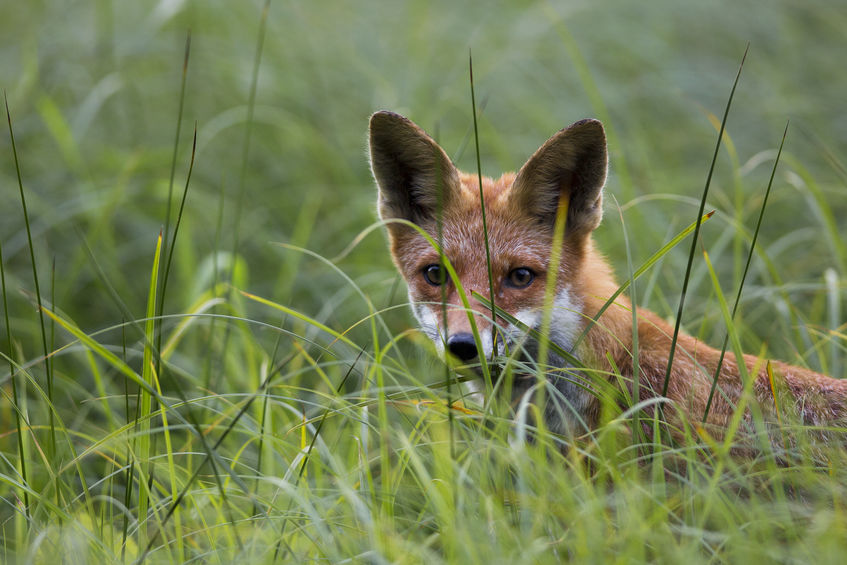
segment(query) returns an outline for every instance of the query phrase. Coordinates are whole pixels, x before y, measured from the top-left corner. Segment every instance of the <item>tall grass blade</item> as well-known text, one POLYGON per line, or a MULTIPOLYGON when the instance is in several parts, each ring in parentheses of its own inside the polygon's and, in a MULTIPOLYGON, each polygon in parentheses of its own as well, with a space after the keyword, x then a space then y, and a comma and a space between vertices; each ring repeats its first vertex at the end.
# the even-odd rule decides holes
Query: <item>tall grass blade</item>
MULTIPOLYGON (((182 121, 184 106, 187 77, 191 40, 191 31, 187 30, 182 71, 177 116, 169 179, 164 228, 164 250, 167 251, 169 247, 169 236, 171 220, 171 209, 174 183, 182 121)), ((164 295, 160 298, 164 301, 164 295)), ((159 308, 161 313, 162 307, 159 308)))
MULTIPOLYGON (((218 207, 215 226, 213 252, 213 266, 212 283, 211 287, 214 293, 214 297, 217 298, 221 269, 219 263, 223 225, 225 204, 225 185, 221 182, 220 192, 218 196, 218 207)), ((204 388, 215 390, 217 386, 212 387, 212 377, 213 355, 207 355, 204 364, 204 375, 203 380, 204 388)), ((207 341, 211 343, 216 333, 216 324, 217 318, 212 318, 207 334, 207 341)), ((218 364, 223 365, 224 350, 221 350, 218 364)))
MULTIPOLYGON (((125 449, 125 458, 128 463, 124 478, 124 507, 129 508, 131 507, 132 494, 133 490, 131 487, 134 478, 136 459, 134 456, 131 443, 127 442, 125 449)), ((125 512, 123 515, 121 534, 121 561, 125 561, 128 535, 129 521, 129 513, 125 512)), ((130 379, 124 374, 124 405, 126 418, 128 424, 130 417, 130 396, 129 385, 130 379)), ((126 366, 126 325, 122 322, 121 329, 121 342, 122 354, 120 361, 126 366)), ((137 422, 140 394, 140 388, 136 396, 136 410, 135 419, 137 422)), ((86 248, 90 255, 90 249, 86 248)))
MULTIPOLYGON (((161 295, 158 308, 157 317, 160 321, 164 313, 165 297, 176 241, 181 223, 195 161, 197 134, 197 124, 195 123, 190 161, 189 167, 183 192, 174 228, 173 236, 170 242, 166 245, 167 251, 167 259, 164 266, 164 272, 161 282, 161 295)), ((160 327, 158 333, 157 350, 161 351, 162 332, 160 327)), ((161 357, 157 353, 157 370, 161 371, 161 357)))
MULTIPOLYGON (((189 29, 186 38, 176 128, 169 180, 169 185, 165 219, 164 235, 162 240, 163 250, 167 256, 160 280, 156 279, 160 285, 157 301, 156 315, 151 317, 148 310, 148 329, 150 321, 154 322, 154 333, 145 332, 145 342, 150 344, 152 339, 156 340, 154 373, 156 390, 161 394, 160 381, 164 373, 162 361, 163 318, 167 289, 172 261, 195 161, 197 137, 197 125, 195 121, 189 168, 175 223, 173 237, 169 237, 171 222, 171 210, 175 174, 184 106, 191 41, 191 33, 189 29)), ((167 409, 163 404, 161 414, 172 499, 178 496, 178 483, 175 468, 171 438, 167 416, 167 409)), ((184 561, 185 552, 183 536, 176 536, 176 556, 178 561, 184 561)), ((181 531, 181 515, 177 506, 173 516, 176 531, 181 531)), ((174 386, 180 388, 179 382, 174 381, 174 386)), ((186 398, 181 390, 179 394, 182 399, 186 398)), ((143 539, 139 538, 139 546, 143 543, 143 539)), ((149 348, 145 347, 145 354, 149 348)))
POLYGON ((783 424, 781 416, 781 412, 778 400, 778 395, 771 361, 767 360, 766 369, 769 384, 774 403, 774 407, 778 423, 781 429, 783 424))
MULTIPOLYGON (((234 279, 235 270, 238 263, 237 259, 240 246, 240 228, 243 212, 244 202, 247 189, 246 182, 251 141, 254 121, 255 105, 259 74, 260 69, 271 0, 265 0, 260 17, 247 104, 247 113, 241 151, 241 161, 237 191, 237 195, 232 232, 233 236, 229 268, 223 273, 223 281, 230 284, 234 279)), ((228 348, 231 334, 231 325, 226 325, 224 332, 219 362, 223 365, 225 352, 228 348)), ((211 371, 211 362, 208 367, 211 371)))
MULTIPOLYGON (((637 306, 638 302, 635 281, 635 272, 633 268, 631 248, 627 229, 622 210, 618 207, 626 253, 628 278, 629 279, 632 327, 632 344, 630 351, 632 362, 632 391, 630 400, 633 406, 641 403, 640 384, 641 369, 639 359, 639 339, 637 306)), ((633 410, 632 417, 632 429, 637 438, 639 444, 645 444, 646 442, 640 422, 640 410, 633 410)))
POLYGON ((190 29, 187 33, 184 54, 176 126, 169 179, 164 228, 163 245, 163 252, 167 257, 161 280, 157 282, 162 290, 159 292, 157 312, 156 371, 161 377, 162 372, 161 357, 162 327, 162 316, 164 312, 168 278, 178 231, 183 212, 195 158, 197 134, 197 127, 195 121, 194 135, 189 169, 177 217, 172 240, 169 235, 171 224, 171 211, 175 174, 184 106, 191 41, 191 34, 190 29))
MULTIPOLYGON (((489 294, 492 305, 491 311, 492 315, 492 355, 496 349, 496 319, 494 307, 495 300, 492 268, 486 214, 481 168, 481 164, 475 96, 473 74, 472 54, 469 49, 469 73, 471 96, 477 172, 485 249, 487 272, 489 287, 489 294)), ((491 376, 483 353, 479 356, 483 369, 483 375, 485 379, 486 391, 490 391, 492 387, 491 376)))
MULTIPOLYGON (((4 263, 2 251, 2 242, 0 242, 0 292, 2 299, 7 341, 7 356, 9 360, 9 372, 11 384, 11 391, 16 430, 21 478, 24 485, 28 485, 27 460, 24 444, 24 432, 21 420, 17 388, 17 376, 13 361, 13 348, 12 327, 10 323, 4 263)), ((22 489, 25 514, 30 519, 30 506, 28 488, 22 489)))
POLYGON ((749 43, 746 48, 737 72, 725 109, 722 119, 719 133, 701 199, 699 210, 685 273, 683 279, 683 285, 680 297, 674 328, 662 391, 662 396, 666 396, 672 371, 677 341, 680 329, 685 300, 700 231, 702 217, 719 151, 724 133, 727 120, 733 98, 749 48, 749 43))
MULTIPOLYGON (((143 349, 141 375, 142 381, 158 392, 157 376, 153 360, 156 324, 157 292, 161 255, 163 235, 160 231, 157 241, 155 250, 148 294, 145 328, 145 339, 143 349)), ((145 388, 141 393, 139 413, 135 423, 137 429, 138 441, 136 453, 142 467, 139 479, 146 479, 150 477, 153 470, 153 465, 151 459, 151 424, 150 419, 153 411, 152 396, 145 388)), ((138 501, 138 515, 139 523, 137 544, 142 548, 147 542, 147 529, 148 491, 139 482, 138 501)))
MULTIPOLYGON (((738 404, 735 409, 731 419, 731 423, 727 426, 727 436, 724 441, 725 449, 729 450, 732 435, 735 431, 737 425, 748 422, 744 416, 747 412, 746 405, 749 405, 750 418, 761 453, 769 456, 765 462, 775 472, 774 461, 772 449, 764 423, 760 405, 755 399, 754 390, 756 378, 760 371, 760 367, 754 366, 752 371, 748 368, 741 345, 739 336, 732 322, 732 316, 724 294, 721 288, 717 275, 707 251, 702 250, 704 261, 710 277, 720 309, 723 320, 726 325, 733 351, 737 360, 736 365, 743 388, 738 404)), ((778 474, 774 472, 773 476, 777 478, 778 474)))
MULTIPOLYGON (((771 190, 775 175, 787 134, 789 125, 787 122, 782 138, 773 166, 753 235, 750 247, 737 292, 731 314, 731 320, 734 320, 740 301, 743 288, 755 249, 765 210, 771 190)), ((714 376, 704 413, 702 421, 706 423, 710 409, 724 360, 729 338, 728 331, 723 341, 721 352, 714 376)))
MULTIPOLYGON (((444 342, 444 348, 445 354, 443 366, 448 406, 452 404, 453 398, 454 373, 450 365, 450 358, 447 345, 450 335, 446 335, 449 329, 448 324, 447 286, 443 284, 439 286, 441 305, 441 322, 443 330, 440 337, 444 342)), ((440 169, 441 159, 436 158, 432 160, 439 168, 435 177, 438 181, 436 224, 436 236, 440 251, 439 261, 443 264, 446 260, 443 253, 444 245, 444 192, 443 173, 440 169)), ((448 411, 448 428, 451 458, 455 460, 455 419, 452 411, 448 411)), ((476 123, 476 114, 474 110, 474 126, 476 123)), ((472 93, 472 109, 473 107, 473 87, 471 87, 472 93)), ((487 364, 486 360, 481 361, 487 364)))
POLYGON ((556 285, 559 274, 559 269, 561 258, 569 204, 569 197, 563 193, 559 199, 554 225, 550 256, 545 284, 544 309, 542 315, 540 332, 542 337, 538 347, 537 359, 539 367, 544 367, 547 363, 548 352, 551 342, 549 336, 554 306, 556 285))
MULTIPOLYGON (((23 215, 27 236, 28 247, 29 251, 38 309, 47 385, 47 396, 53 404, 53 380, 52 365, 49 355, 46 327, 42 310, 42 300, 34 252, 30 222, 23 185, 22 178, 10 113, 7 94, 4 89, 4 100, 8 126, 23 215)), ((56 449, 56 436, 53 410, 48 410, 49 418, 49 431, 48 454, 51 460, 55 461, 56 449)), ((57 483, 56 494, 58 504, 59 496, 59 489, 57 483)))

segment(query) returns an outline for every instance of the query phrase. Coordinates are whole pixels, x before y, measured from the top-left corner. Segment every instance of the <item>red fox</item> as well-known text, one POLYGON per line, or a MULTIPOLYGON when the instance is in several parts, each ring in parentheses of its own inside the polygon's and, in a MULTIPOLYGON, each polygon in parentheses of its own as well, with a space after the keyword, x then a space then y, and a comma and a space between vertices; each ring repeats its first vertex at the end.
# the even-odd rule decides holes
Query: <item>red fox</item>
MULTIPOLYGON (((630 301, 621 294, 577 345, 579 335, 618 288, 606 260, 595 249, 591 233, 600 224, 608 158, 604 128, 598 120, 584 119, 556 133, 537 150, 517 173, 504 173, 499 179, 481 178, 458 171, 444 151, 415 123, 397 114, 381 110, 370 118, 370 161, 378 189, 378 212, 386 224, 394 263, 407 282, 411 307, 423 331, 441 351, 445 349, 467 364, 520 348, 530 356, 537 354, 538 344, 526 339, 526 328, 541 329, 557 211, 564 201, 567 212, 554 289, 548 339, 583 363, 581 370, 553 351, 547 356, 545 421, 551 432, 575 434, 593 429, 599 422, 601 404, 595 391, 598 377, 616 386, 623 381, 632 395, 636 377, 641 401, 660 396, 664 390, 673 329, 659 316, 643 308, 637 309, 638 371, 635 377, 632 358, 633 322, 630 301), (397 219, 417 225, 439 243, 470 301, 470 317, 437 251, 415 228, 397 219), (523 329, 501 318, 492 320, 490 307, 471 297, 472 291, 491 301, 491 288, 494 304, 522 324, 523 329), (491 282, 489 276, 480 192, 484 200, 491 282), (478 329, 479 343, 474 339, 470 322, 471 315, 478 329)), ((778 361, 771 362, 773 381, 768 377, 766 361, 746 354, 743 360, 752 379, 752 392, 768 423, 781 418, 816 426, 847 427, 847 379, 836 379, 778 361)), ((692 337, 680 333, 665 396, 691 422, 702 421, 721 353, 692 337)), ((726 353, 706 422, 707 429, 719 438, 727 426, 744 389, 736 356, 726 353)), ((533 374, 515 378, 512 393, 517 397, 533 389, 537 381, 533 374)))

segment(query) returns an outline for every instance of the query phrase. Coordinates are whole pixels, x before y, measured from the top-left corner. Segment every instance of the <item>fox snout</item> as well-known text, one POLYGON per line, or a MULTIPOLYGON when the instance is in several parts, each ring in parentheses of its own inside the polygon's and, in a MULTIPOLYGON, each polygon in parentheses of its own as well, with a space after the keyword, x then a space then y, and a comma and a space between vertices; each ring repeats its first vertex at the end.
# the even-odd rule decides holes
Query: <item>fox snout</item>
MULTIPOLYGON (((444 306, 430 303, 426 304, 417 303, 413 309, 424 331, 428 335, 442 348, 464 363, 470 362, 481 356, 491 357, 495 348, 495 331, 490 318, 491 312, 483 310, 483 305, 471 298, 471 311, 466 310, 455 296, 444 306), (479 342, 475 339, 469 316, 473 317, 479 342)), ((416 300, 411 296, 413 304, 416 300)))
POLYGON ((478 356, 478 351, 474 337, 470 332, 458 332, 448 337, 446 345, 449 352, 464 362, 470 362, 478 356))

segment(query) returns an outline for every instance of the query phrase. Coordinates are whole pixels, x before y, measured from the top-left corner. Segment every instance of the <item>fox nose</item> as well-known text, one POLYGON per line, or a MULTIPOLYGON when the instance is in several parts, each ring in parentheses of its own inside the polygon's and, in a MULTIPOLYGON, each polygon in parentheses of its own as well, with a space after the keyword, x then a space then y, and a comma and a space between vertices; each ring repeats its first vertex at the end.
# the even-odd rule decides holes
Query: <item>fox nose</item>
POLYGON ((477 357, 477 347, 472 333, 463 332, 452 335, 448 338, 447 343, 448 350, 462 361, 469 361, 477 357))

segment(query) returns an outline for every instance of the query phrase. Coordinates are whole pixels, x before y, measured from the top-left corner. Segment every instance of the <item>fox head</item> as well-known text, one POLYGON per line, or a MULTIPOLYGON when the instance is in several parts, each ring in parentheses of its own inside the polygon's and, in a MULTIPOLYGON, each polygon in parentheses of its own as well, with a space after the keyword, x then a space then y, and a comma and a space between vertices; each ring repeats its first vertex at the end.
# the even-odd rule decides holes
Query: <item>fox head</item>
POLYGON ((528 326, 539 328, 544 305, 557 211, 568 210, 556 282, 551 339, 567 347, 582 326, 579 274, 592 232, 602 218, 602 189, 606 179, 607 155, 604 129, 598 120, 582 120, 554 134, 527 161, 517 173, 506 173, 498 179, 483 178, 481 189, 478 176, 459 172, 441 147, 417 125, 399 114, 381 111, 370 118, 370 160, 378 189, 378 215, 386 221, 393 260, 407 282, 413 311, 422 328, 441 351, 445 348, 463 361, 471 362, 481 353, 488 358, 517 337, 517 329, 501 320, 493 320, 490 308, 471 297, 475 291, 528 326), (464 306, 455 283, 451 280, 438 252, 417 230, 397 219, 415 223, 440 244, 469 300, 470 312, 464 306), (483 200, 491 267, 490 284, 483 221, 483 200), (476 323, 481 343, 476 342, 471 331, 471 319, 476 323))

